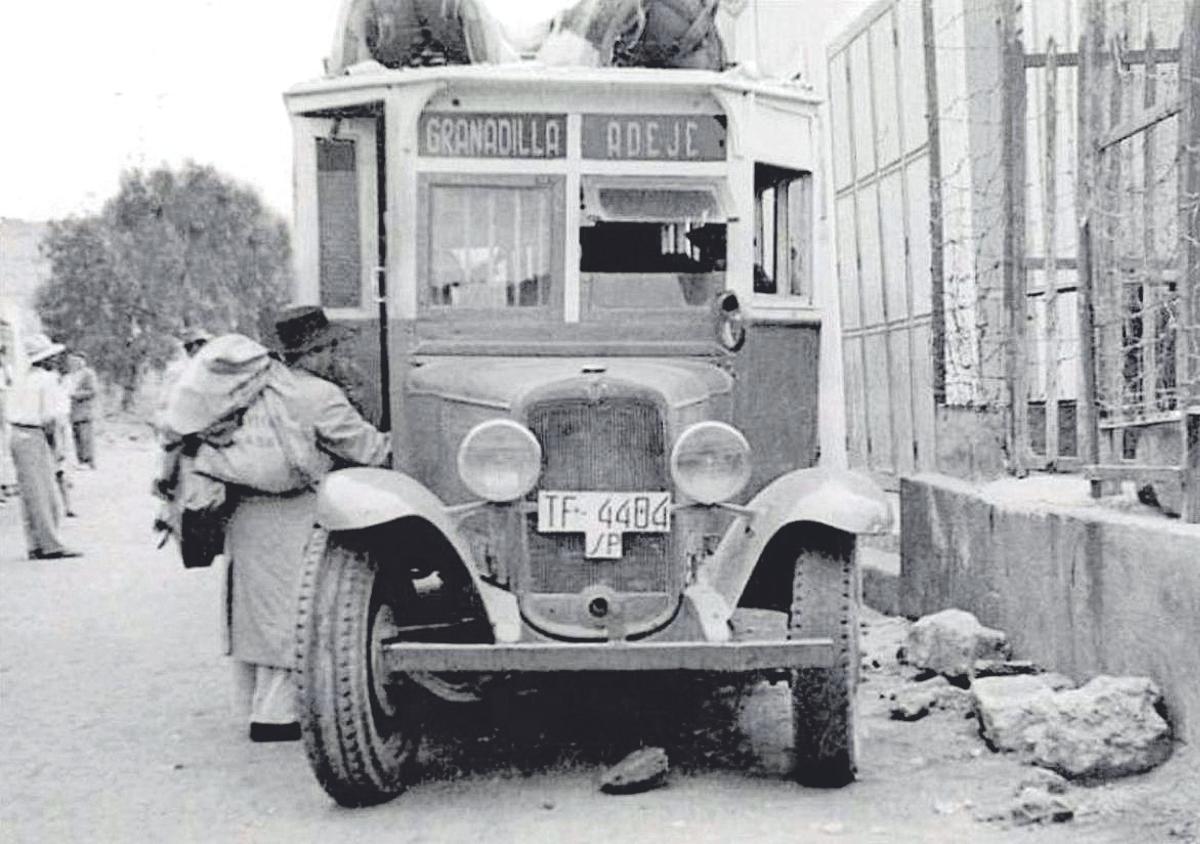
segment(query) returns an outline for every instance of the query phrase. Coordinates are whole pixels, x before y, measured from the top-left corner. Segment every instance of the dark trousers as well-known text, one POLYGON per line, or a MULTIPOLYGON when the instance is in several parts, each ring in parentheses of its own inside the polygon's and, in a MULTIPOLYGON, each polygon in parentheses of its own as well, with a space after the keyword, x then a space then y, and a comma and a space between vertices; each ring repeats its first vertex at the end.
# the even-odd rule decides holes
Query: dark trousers
POLYGON ((84 419, 80 420, 73 420, 71 424, 73 432, 77 458, 79 462, 95 468, 94 440, 93 423, 91 419, 84 419))

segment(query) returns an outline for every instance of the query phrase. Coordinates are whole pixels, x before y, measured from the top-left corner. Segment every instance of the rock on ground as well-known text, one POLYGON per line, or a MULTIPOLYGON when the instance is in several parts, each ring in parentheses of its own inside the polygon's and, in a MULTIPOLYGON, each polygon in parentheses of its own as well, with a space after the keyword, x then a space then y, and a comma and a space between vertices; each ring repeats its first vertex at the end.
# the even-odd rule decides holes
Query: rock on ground
POLYGON ((1065 794, 1069 787, 1069 782, 1059 774, 1044 768, 1034 767, 1024 776, 1016 790, 1016 795, 1019 796, 1022 791, 1029 788, 1041 789, 1052 794, 1065 794))
POLYGON ((1077 810, 1071 801, 1062 796, 1062 791, 1056 792, 1040 785, 1023 784, 1016 792, 1012 800, 975 813, 976 820, 986 822, 1009 822, 1018 826, 1027 826, 1037 824, 1060 823, 1072 820, 1075 816, 1077 810))
POLYGON ((1011 819, 1018 825, 1023 825, 1069 821, 1074 817, 1075 809, 1068 801, 1041 788, 1024 788, 1018 794, 1010 809, 1011 819))
POLYGON ((974 667, 973 676, 977 678, 988 677, 1021 675, 1042 673, 1042 668, 1031 661, 1023 660, 976 660, 974 667))
POLYGON ((927 681, 902 687, 889 696, 890 704, 890 716, 893 720, 914 721, 924 717, 936 709, 964 712, 969 707, 971 698, 968 692, 952 685, 943 677, 938 676, 927 681))
POLYGON ((1012 750, 1025 749, 1025 732, 1041 718, 1041 700, 1057 690, 1074 687, 1070 679, 1058 674, 1042 674, 1007 677, 977 678, 971 686, 974 707, 983 737, 994 750, 1012 750))
POLYGON ((1010 656, 1010 649, 1004 632, 983 626, 973 614, 959 609, 949 609, 920 618, 910 629, 905 648, 906 660, 912 665, 954 678, 971 676, 977 660, 1003 660, 1010 656))
POLYGON ((1170 727, 1160 713, 1161 696, 1156 686, 1146 678, 1100 676, 1078 689, 1056 689, 1055 674, 978 679, 972 689, 983 738, 996 750, 1020 752, 1033 764, 1051 769, 1071 779, 1093 779, 1117 777, 1147 771, 1165 761, 1171 754, 1170 727))
POLYGON ((1146 678, 1098 676, 1081 688, 1058 693, 1051 698, 1056 708, 1032 750, 1035 763, 1059 772, 1070 778, 1082 779, 1116 777, 1143 772, 1159 765, 1170 756, 1172 748, 1170 727, 1159 711, 1162 705, 1161 693, 1153 682, 1146 678))
POLYGON ((606 770, 601 778, 600 787, 603 792, 611 794, 626 794, 639 793, 665 785, 669 767, 667 752, 660 747, 648 747, 634 751, 619 762, 606 770))

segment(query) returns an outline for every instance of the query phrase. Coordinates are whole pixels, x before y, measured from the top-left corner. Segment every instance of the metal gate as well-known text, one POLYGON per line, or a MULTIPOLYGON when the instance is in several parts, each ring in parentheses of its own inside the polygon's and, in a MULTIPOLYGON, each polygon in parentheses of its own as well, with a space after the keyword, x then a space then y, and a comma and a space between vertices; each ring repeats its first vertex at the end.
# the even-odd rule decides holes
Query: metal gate
POLYGON ((1083 324, 1091 339, 1089 375, 1094 374, 1097 441, 1089 470, 1097 494, 1103 481, 1133 479, 1169 511, 1178 512, 1191 522, 1200 519, 1200 221, 1200 2, 1092 0, 1088 6, 1087 32, 1080 48, 1081 186, 1078 211, 1087 224, 1083 241, 1089 261, 1080 277, 1087 285, 1083 324))

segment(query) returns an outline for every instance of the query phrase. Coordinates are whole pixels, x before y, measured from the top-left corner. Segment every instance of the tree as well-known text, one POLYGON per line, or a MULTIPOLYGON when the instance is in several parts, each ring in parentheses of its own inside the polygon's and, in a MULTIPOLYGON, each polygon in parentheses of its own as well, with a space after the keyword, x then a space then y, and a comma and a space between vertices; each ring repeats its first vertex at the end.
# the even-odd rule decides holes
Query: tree
POLYGON ((163 368, 179 348, 176 339, 185 327, 201 327, 216 333, 235 331, 257 338, 265 335, 290 286, 290 246, 286 223, 264 206, 256 193, 207 167, 189 163, 181 169, 131 170, 122 175, 119 191, 97 215, 52 222, 41 248, 51 264, 50 278, 37 292, 37 311, 53 338, 87 354, 100 375, 123 388, 127 407, 146 370, 163 368))

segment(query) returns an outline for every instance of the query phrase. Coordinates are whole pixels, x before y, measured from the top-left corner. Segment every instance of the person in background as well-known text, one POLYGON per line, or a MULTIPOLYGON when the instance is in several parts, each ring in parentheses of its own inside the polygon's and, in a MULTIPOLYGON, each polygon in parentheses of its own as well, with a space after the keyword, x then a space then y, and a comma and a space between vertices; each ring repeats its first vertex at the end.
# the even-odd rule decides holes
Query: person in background
POLYGON ((66 377, 66 355, 60 355, 56 361, 55 369, 56 383, 50 394, 54 413, 54 423, 48 437, 54 461, 55 475, 61 506, 66 516, 73 518, 77 515, 72 506, 70 492, 73 485, 68 472, 69 466, 78 461, 72 434, 70 389, 66 377))
POLYGON ((77 459, 80 465, 85 465, 95 470, 94 417, 94 406, 98 388, 96 372, 88 365, 85 354, 76 352, 68 355, 66 383, 70 397, 70 423, 73 435, 77 459))
MULTIPOLYGON (((229 644, 243 697, 249 699, 251 741, 292 741, 300 737, 292 676, 295 598, 298 589, 304 549, 312 530, 316 500, 315 488, 306 487, 290 493, 270 494, 242 488, 226 527, 225 555, 228 562, 227 599, 229 644)), ((292 376, 279 388, 289 416, 304 436, 311 437, 319 462, 316 481, 336 465, 384 466, 390 458, 390 439, 365 420, 350 404, 343 389, 333 381, 337 372, 334 354, 340 335, 320 307, 301 306, 287 309, 275 325, 282 357, 292 376)))
POLYGON ((163 372, 159 398, 155 411, 153 424, 156 429, 161 429, 161 418, 169 400, 172 387, 179 378, 182 371, 189 359, 193 358, 205 344, 209 342, 213 335, 203 328, 191 327, 186 329, 178 336, 185 355, 182 357, 176 356, 167 366, 163 372))
MULTIPOLYGON (((62 416, 62 403, 58 369, 65 347, 42 334, 33 334, 25 344, 30 370, 16 378, 7 398, 6 410, 11 428, 10 445, 22 502, 28 559, 55 559, 81 556, 80 552, 67 548, 59 534, 61 506, 55 482, 56 454, 51 443, 62 416)), ((61 437, 55 447, 61 448, 61 437)))
POLYGON ((188 357, 193 357, 212 337, 211 333, 202 328, 193 327, 185 330, 180 338, 184 351, 188 357))
POLYGON ((10 436, 7 406, 8 402, 7 398, 13 382, 13 370, 8 335, 7 326, 0 320, 0 504, 7 503, 8 499, 16 495, 16 478, 9 447, 10 436))

